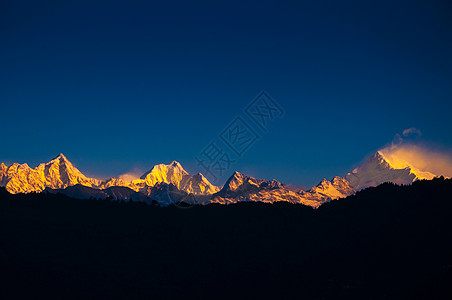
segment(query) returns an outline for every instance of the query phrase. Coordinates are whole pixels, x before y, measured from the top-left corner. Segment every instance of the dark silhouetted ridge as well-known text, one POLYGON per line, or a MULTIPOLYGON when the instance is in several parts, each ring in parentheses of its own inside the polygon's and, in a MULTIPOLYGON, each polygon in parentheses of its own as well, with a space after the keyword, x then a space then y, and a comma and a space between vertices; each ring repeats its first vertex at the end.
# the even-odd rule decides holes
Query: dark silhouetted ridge
POLYGON ((408 186, 386 184, 360 191, 356 195, 327 203, 315 210, 306 206, 279 202, 272 204, 249 202, 226 205, 213 204, 182 209, 176 206, 160 207, 139 202, 76 199, 60 194, 9 194, 4 188, 0 188, 0 271, 2 279, 1 298, 99 298, 103 299, 130 298, 235 298, 360 299, 451 299, 452 292, 452 181, 440 178, 428 181, 418 181, 408 186))

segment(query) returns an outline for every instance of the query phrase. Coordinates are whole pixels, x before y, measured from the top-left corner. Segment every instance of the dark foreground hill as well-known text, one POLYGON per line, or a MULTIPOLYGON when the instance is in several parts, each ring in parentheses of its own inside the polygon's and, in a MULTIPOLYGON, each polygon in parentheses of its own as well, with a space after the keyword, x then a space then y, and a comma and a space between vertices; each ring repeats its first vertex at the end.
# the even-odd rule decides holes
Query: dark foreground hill
POLYGON ((306 206, 283 203, 270 204, 254 203, 241 203, 227 206, 213 205, 183 209, 176 207, 164 208, 135 203, 72 199, 62 195, 44 194, 12 195, 0 189, 0 299, 19 298, 35 299, 48 298, 104 298, 108 299, 123 298, 224 298, 371 299, 452 299, 452 180, 436 179, 402 187, 388 184, 365 190, 354 196, 328 203, 316 210, 306 206))

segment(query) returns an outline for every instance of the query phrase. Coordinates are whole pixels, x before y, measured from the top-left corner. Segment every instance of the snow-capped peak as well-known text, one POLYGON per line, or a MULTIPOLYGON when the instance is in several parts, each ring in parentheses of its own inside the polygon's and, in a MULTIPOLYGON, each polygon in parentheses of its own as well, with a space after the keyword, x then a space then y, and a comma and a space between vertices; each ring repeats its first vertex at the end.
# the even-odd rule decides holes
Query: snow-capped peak
POLYGON ((378 151, 364 163, 345 176, 346 180, 348 180, 354 189, 358 190, 372 186, 376 186, 385 182, 392 182, 398 184, 409 184, 416 180, 423 179, 431 179, 435 177, 435 175, 429 172, 419 170, 409 163, 402 157, 395 156, 385 152, 384 150, 378 151))
POLYGON ((274 179, 270 181, 263 179, 257 179, 253 177, 247 176, 243 174, 236 171, 231 176, 226 182, 222 188, 221 193, 226 194, 234 193, 248 191, 246 192, 262 189, 272 189, 283 188, 283 185, 281 183, 274 179))
POLYGON ((87 186, 96 186, 99 180, 88 178, 84 175, 75 167, 69 161, 61 152, 58 156, 47 163, 43 163, 34 168, 30 168, 26 163, 22 164, 15 163, 6 169, 0 167, 0 177, 2 177, 1 183, 9 192, 14 193, 41 192, 46 188, 59 189, 78 184, 81 184, 87 186))
POLYGON ((63 153, 59 153, 59 155, 54 158, 47 163, 45 164, 48 164, 55 163, 55 162, 71 164, 72 165, 65 155, 63 153))
POLYGON ((354 193, 355 191, 347 180, 336 175, 331 181, 324 179, 316 186, 307 191, 301 191, 300 194, 304 197, 311 200, 315 200, 321 203, 328 201, 346 197, 354 193))
POLYGON ((236 190, 241 186, 242 186, 247 179, 254 179, 254 178, 247 176, 239 172, 235 171, 226 182, 223 187, 222 191, 229 192, 235 191, 236 190))
POLYGON ((178 168, 182 168, 183 169, 180 163, 176 161, 172 161, 170 165, 172 167, 178 168))
POLYGON ((150 171, 144 174, 141 178, 145 180, 146 185, 150 186, 154 186, 157 182, 163 182, 168 184, 171 183, 179 188, 179 183, 181 182, 184 175, 189 175, 189 173, 185 171, 179 163, 174 160, 170 165, 160 164, 153 167, 150 171))
POLYGON ((57 159, 61 160, 68 161, 68 160, 64 154, 63 153, 59 153, 59 155, 53 160, 57 159))
POLYGON ((389 164, 393 169, 410 169, 411 173, 416 176, 415 180, 426 179, 430 180, 437 176, 437 175, 425 170, 421 170, 416 166, 416 162, 409 161, 409 160, 398 153, 393 153, 388 151, 385 155, 384 150, 378 152, 379 154, 385 162, 389 164))
POLYGON ((212 194, 218 191, 219 188, 211 184, 202 174, 190 175, 182 166, 179 162, 173 160, 169 165, 161 164, 155 166, 148 172, 144 174, 141 177, 147 187, 152 187, 158 183, 172 184, 179 189, 188 193, 191 193, 195 195, 205 195, 212 194))

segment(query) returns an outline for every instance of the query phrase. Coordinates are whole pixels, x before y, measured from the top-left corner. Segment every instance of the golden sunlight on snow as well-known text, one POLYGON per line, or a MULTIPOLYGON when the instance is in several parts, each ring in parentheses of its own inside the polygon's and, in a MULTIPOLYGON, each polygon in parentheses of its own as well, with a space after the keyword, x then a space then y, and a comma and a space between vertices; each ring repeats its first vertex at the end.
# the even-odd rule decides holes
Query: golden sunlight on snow
POLYGON ((385 158, 388 163, 395 169, 400 169, 409 167, 416 176, 421 179, 431 179, 436 176, 442 175, 446 177, 452 177, 452 159, 449 155, 435 151, 433 151, 414 145, 396 145, 398 146, 393 146, 382 149, 380 152, 385 158))

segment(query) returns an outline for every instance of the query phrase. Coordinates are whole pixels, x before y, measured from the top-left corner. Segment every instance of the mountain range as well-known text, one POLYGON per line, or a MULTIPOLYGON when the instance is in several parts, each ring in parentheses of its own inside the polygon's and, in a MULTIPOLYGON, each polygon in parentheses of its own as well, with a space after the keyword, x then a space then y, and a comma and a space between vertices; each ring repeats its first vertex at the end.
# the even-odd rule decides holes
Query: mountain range
POLYGON ((271 203, 279 201, 304 204, 316 208, 326 202, 351 195, 362 189, 388 182, 399 184, 409 184, 417 180, 430 179, 443 174, 435 174, 417 169, 407 163, 399 163, 404 160, 400 158, 396 164, 381 151, 377 152, 357 168, 347 174, 344 178, 337 176, 330 180, 324 179, 317 185, 305 191, 294 191, 286 185, 276 180, 257 179, 235 171, 222 187, 213 186, 201 173, 192 175, 185 170, 180 163, 174 161, 167 165, 163 164, 157 165, 137 179, 129 178, 122 176, 102 180, 85 177, 62 153, 47 163, 38 165, 35 169, 30 167, 26 164, 13 163, 10 167, 0 163, 0 186, 6 187, 7 191, 14 194, 21 193, 39 192, 60 193, 77 198, 96 198, 104 199, 108 198, 149 202, 156 201, 161 205, 168 205, 172 203, 206 204, 213 203, 227 204, 246 201, 253 201, 271 203))

